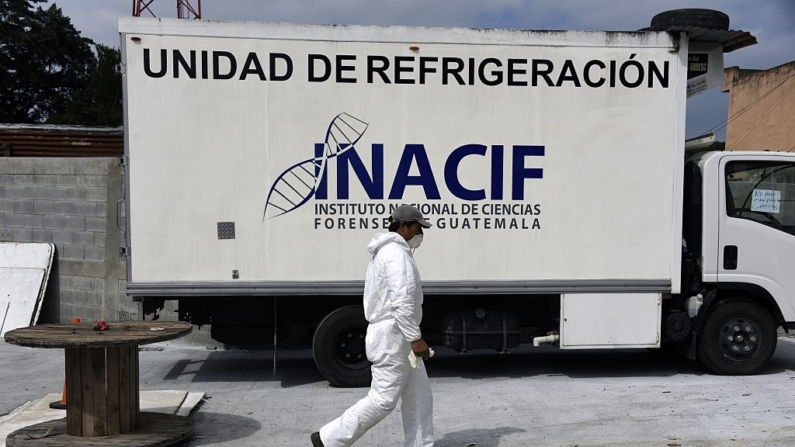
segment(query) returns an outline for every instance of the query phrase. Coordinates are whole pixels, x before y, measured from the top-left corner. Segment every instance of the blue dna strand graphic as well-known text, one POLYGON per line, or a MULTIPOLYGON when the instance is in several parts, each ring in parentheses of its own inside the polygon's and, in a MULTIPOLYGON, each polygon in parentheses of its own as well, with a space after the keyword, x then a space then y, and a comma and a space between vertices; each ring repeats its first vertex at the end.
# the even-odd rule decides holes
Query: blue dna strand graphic
POLYGON ((278 176, 268 194, 263 215, 263 220, 280 216, 290 212, 300 207, 313 197, 318 185, 324 174, 329 160, 348 150, 355 149, 355 144, 361 139, 369 124, 346 113, 339 113, 331 122, 326 132, 323 154, 296 164, 290 167, 278 176))

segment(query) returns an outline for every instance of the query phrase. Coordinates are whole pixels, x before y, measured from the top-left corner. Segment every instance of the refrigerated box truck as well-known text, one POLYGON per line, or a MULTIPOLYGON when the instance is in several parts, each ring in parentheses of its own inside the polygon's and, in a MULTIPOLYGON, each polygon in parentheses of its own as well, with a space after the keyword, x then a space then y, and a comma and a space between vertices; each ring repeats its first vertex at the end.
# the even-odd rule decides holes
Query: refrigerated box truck
POLYGON ((669 343, 718 374, 744 374, 758 372, 775 352, 777 328, 795 325, 795 155, 782 153, 685 151, 685 101, 694 75, 706 77, 706 57, 693 57, 699 47, 710 57, 709 77, 722 72, 722 49, 678 31, 608 32, 342 26, 121 18, 125 121, 127 294, 143 300, 145 313, 158 312, 166 300, 178 300, 178 319, 210 326, 213 339, 235 345, 270 345, 276 348, 312 348, 320 372, 336 386, 369 384, 369 367, 363 342, 366 326, 361 306, 364 274, 370 257, 366 247, 374 233, 387 231, 389 213, 401 203, 414 204, 433 224, 415 258, 421 272, 425 297, 422 334, 431 344, 459 350, 490 349, 505 352, 521 343, 551 342, 563 349, 657 348, 669 343))

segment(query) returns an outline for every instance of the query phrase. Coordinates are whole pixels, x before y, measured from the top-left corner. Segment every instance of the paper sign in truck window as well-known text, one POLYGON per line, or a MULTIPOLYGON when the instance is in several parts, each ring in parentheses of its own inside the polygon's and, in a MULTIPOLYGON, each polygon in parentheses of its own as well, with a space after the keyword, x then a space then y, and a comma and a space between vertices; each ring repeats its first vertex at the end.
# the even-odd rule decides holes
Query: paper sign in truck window
POLYGON ((780 213, 780 207, 781 191, 756 189, 753 192, 753 196, 751 210, 770 213, 780 213))

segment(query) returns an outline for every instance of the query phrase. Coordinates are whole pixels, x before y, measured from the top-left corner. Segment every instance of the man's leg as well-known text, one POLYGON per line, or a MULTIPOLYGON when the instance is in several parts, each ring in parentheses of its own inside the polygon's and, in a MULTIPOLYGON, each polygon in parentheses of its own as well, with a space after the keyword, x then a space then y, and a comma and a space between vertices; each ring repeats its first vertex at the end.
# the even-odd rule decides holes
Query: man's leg
POLYGON ((435 440, 433 422, 433 402, 431 386, 423 361, 420 361, 415 369, 409 371, 405 387, 402 394, 401 409, 403 421, 405 441, 404 447, 432 447, 435 440), (419 435, 419 442, 416 441, 419 435))
POLYGON ((325 447, 348 447, 358 440, 362 435, 388 415, 396 406, 410 369, 407 359, 404 363, 395 355, 389 355, 377 364, 372 364, 372 372, 373 378, 368 395, 352 406, 340 417, 321 428, 320 437, 325 447))

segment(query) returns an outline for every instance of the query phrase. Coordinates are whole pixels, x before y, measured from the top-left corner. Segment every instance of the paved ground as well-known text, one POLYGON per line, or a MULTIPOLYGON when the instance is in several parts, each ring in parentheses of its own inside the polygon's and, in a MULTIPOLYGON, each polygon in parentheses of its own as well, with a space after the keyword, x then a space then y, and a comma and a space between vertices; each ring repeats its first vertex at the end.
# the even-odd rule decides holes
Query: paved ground
MULTIPOLYGON (((772 363, 761 375, 748 377, 714 377, 689 361, 655 351, 566 352, 549 347, 520 349, 511 354, 461 355, 440 349, 428 365, 434 387, 435 417, 439 447, 598 446, 795 446, 795 340, 782 338, 772 363)), ((280 352, 277 375, 273 375, 272 353, 210 350, 161 345, 141 353, 141 390, 172 389, 207 392, 209 399, 195 414, 196 438, 184 446, 308 446, 309 433, 337 415, 365 394, 367 389, 338 389, 329 387, 316 370, 308 352, 280 352)), ((21 348, 0 342, 0 415, 26 402, 62 388, 63 354, 60 350, 21 348)), ((362 446, 399 446, 402 439, 400 416, 397 411, 358 443, 362 446)))

